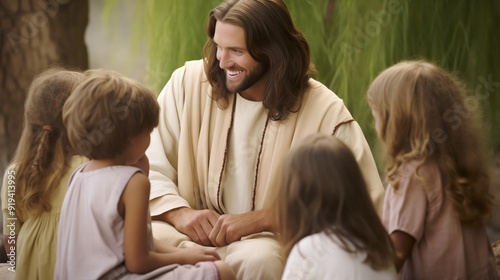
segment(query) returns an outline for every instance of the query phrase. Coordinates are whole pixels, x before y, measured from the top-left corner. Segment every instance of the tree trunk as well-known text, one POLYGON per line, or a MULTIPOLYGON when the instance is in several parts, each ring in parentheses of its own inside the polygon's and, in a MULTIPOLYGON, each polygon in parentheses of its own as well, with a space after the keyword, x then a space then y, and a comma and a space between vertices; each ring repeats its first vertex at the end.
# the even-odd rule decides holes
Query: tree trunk
POLYGON ((53 64, 64 67, 77 68, 83 70, 88 68, 87 50, 84 40, 84 34, 88 21, 88 0, 0 0, 0 48, 1 58, 0 81, 0 173, 2 177, 9 162, 12 158, 21 134, 24 111, 24 103, 28 88, 34 76, 53 64))

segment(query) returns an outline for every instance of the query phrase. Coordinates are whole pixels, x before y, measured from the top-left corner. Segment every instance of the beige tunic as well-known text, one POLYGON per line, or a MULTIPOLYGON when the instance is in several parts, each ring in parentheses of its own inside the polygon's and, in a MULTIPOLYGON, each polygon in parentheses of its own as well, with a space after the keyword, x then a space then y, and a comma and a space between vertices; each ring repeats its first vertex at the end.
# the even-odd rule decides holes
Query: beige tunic
MULTIPOLYGON (((209 96, 212 89, 204 74, 202 60, 189 62, 175 71, 158 99, 161 109, 160 124, 153 132, 150 146, 147 152, 150 161, 151 199, 151 214, 154 216, 182 206, 198 209, 212 209, 222 214, 227 213, 222 198, 222 176, 226 166, 228 146, 228 140, 232 127, 234 96, 230 96, 228 109, 221 110, 209 96)), ((305 93, 300 111, 292 114, 284 121, 269 121, 264 134, 253 188, 253 209, 257 210, 271 207, 280 185, 281 164, 288 151, 307 136, 315 133, 336 134, 351 148, 360 166, 368 186, 368 190, 380 215, 384 190, 368 145, 360 129, 340 99, 332 92, 314 79, 309 80, 310 89, 305 93)))
POLYGON ((233 121, 234 123, 232 132, 229 141, 229 151, 227 155, 227 165, 223 174, 222 183, 224 187, 222 191, 223 200, 223 204, 228 214, 236 214, 245 213, 252 210, 253 186, 256 170, 259 150, 267 118, 267 113, 261 102, 247 100, 237 93, 236 98, 237 98, 233 121))

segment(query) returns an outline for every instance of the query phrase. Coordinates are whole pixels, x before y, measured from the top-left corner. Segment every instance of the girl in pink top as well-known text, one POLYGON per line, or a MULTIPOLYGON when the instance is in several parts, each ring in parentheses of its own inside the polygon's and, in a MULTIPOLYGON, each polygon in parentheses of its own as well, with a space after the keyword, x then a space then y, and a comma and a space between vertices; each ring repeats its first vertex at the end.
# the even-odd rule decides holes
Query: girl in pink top
POLYGON ((390 235, 395 247, 397 256, 395 263, 402 279, 498 279, 484 223, 492 207, 492 196, 489 190, 488 162, 481 146, 480 132, 470 104, 466 98, 464 89, 459 82, 441 68, 424 61, 405 61, 397 64, 382 72, 373 82, 368 91, 367 96, 375 121, 376 130, 385 147, 387 155, 386 178, 389 183, 385 196, 383 222, 390 235))

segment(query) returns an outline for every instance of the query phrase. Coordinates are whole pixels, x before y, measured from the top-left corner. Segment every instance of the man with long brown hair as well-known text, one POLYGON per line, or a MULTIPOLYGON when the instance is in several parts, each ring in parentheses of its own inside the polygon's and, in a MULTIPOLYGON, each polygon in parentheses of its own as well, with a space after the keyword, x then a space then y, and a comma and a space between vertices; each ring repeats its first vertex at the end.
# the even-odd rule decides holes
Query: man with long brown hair
POLYGON ((275 230, 272 207, 278 192, 281 164, 288 151, 308 135, 316 133, 334 134, 350 146, 362 170, 372 199, 380 215, 384 191, 371 152, 360 128, 339 98, 322 84, 311 78, 314 68, 311 63, 309 46, 301 32, 295 28, 287 8, 282 0, 226 0, 211 11, 207 25, 208 40, 203 50, 203 60, 189 62, 175 71, 158 98, 162 114, 158 128, 154 130, 147 154, 150 160, 150 178, 152 186, 150 202, 153 219, 157 221, 153 225, 154 236, 178 246, 202 245, 215 247, 220 256, 234 268, 239 279, 280 279, 284 264, 279 245, 271 232, 275 230))

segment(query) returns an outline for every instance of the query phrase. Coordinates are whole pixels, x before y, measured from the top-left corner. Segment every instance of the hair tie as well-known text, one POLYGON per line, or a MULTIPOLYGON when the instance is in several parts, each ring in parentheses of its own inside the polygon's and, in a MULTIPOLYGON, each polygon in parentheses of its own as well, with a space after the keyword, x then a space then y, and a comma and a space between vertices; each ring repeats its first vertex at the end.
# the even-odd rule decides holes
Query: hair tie
POLYGON ((44 130, 48 130, 49 132, 53 132, 53 128, 49 125, 44 125, 43 128, 44 130))

